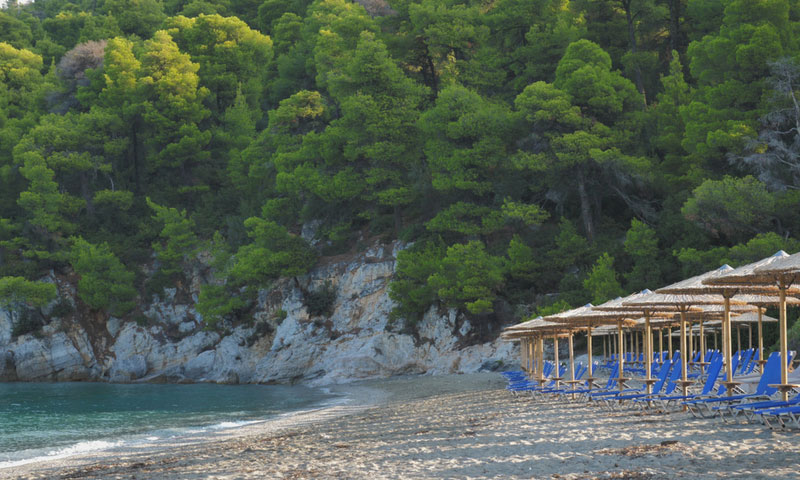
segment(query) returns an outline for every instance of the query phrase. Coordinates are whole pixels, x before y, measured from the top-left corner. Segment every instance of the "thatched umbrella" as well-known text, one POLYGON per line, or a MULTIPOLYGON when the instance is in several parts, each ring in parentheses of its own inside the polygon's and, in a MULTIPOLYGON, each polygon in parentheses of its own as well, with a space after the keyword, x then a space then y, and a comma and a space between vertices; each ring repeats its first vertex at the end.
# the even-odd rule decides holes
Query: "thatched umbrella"
POLYGON ((764 288, 769 291, 778 293, 779 317, 781 364, 781 383, 776 387, 781 391, 784 401, 788 400, 788 392, 798 386, 788 384, 788 370, 787 361, 788 357, 786 315, 787 293, 796 293, 800 290, 796 285, 800 279, 800 254, 788 255, 784 251, 780 251, 774 255, 765 259, 740 267, 722 276, 705 281, 708 285, 727 286, 735 293, 751 293, 748 289, 759 288, 764 288))
POLYGON ((624 377, 624 363, 622 353, 624 350, 623 342, 622 319, 634 317, 644 316, 645 320, 645 335, 648 339, 645 348, 645 364, 646 376, 645 383, 650 394, 650 386, 655 382, 651 375, 652 357, 652 334, 650 323, 651 317, 660 315, 664 313, 671 313, 669 309, 657 311, 649 308, 633 308, 627 305, 628 302, 633 301, 652 294, 651 290, 644 290, 641 292, 635 293, 623 298, 613 299, 594 308, 597 310, 611 312, 615 314, 618 319, 617 326, 620 350, 619 361, 619 377, 618 381, 621 390, 624 388, 624 384, 629 378, 624 377))
POLYGON ((680 382, 685 395, 690 384, 695 382, 688 379, 686 334, 687 314, 691 311, 697 311, 699 306, 706 305, 713 305, 721 303, 718 296, 710 295, 696 295, 651 293, 638 298, 624 303, 624 305, 630 308, 648 308, 654 311, 663 311, 663 309, 671 309, 680 313, 681 317, 680 328, 681 326, 681 336, 682 378, 680 382))
POLYGON ((547 320, 560 323, 574 327, 587 328, 588 368, 589 378, 587 378, 590 388, 594 380, 593 374, 592 353, 592 329, 604 325, 614 325, 618 324, 627 325, 633 325, 634 323, 629 312, 616 312, 602 311, 598 310, 590 304, 547 317, 547 320))
MULTIPOLYGON (((756 306, 757 311, 743 313, 739 315, 731 317, 731 324, 746 324, 749 328, 751 324, 757 323, 759 324, 758 335, 758 351, 759 363, 762 367, 766 360, 762 358, 763 344, 762 325, 765 323, 778 323, 778 319, 767 315, 763 314, 763 307, 756 306)), ((722 326, 722 317, 721 319, 708 322, 708 326, 722 326)), ((749 348, 752 348, 752 338, 749 343, 749 348)))
MULTIPOLYGON (((658 293, 685 295, 704 295, 721 296, 721 303, 724 308, 722 328, 723 348, 726 366, 727 381, 733 384, 731 367, 732 347, 732 337, 730 321, 731 298, 736 295, 741 295, 736 299, 747 304, 777 302, 778 298, 774 296, 778 292, 775 288, 767 286, 736 286, 713 284, 711 283, 732 273, 736 270, 726 264, 718 269, 687 279, 657 290, 658 293), (741 297, 742 293, 748 297, 741 297)), ((763 260, 750 265, 761 266, 763 260)), ((787 255, 783 252, 778 252, 778 257, 787 255)), ((728 393, 733 394, 729 384, 728 393)))
MULTIPOLYGON (((544 317, 538 317, 523 323, 505 329, 503 335, 507 338, 517 336, 535 336, 538 342, 538 353, 539 357, 537 361, 538 369, 537 381, 542 385, 546 380, 543 376, 543 341, 544 337, 553 337, 554 341, 554 359, 557 369, 559 363, 558 338, 567 337, 569 341, 570 353, 570 382, 574 385, 575 380, 574 375, 575 371, 574 366, 574 355, 572 347, 572 334, 576 329, 566 325, 549 321, 544 317)), ((559 377, 554 377, 557 387, 562 379, 559 377)))

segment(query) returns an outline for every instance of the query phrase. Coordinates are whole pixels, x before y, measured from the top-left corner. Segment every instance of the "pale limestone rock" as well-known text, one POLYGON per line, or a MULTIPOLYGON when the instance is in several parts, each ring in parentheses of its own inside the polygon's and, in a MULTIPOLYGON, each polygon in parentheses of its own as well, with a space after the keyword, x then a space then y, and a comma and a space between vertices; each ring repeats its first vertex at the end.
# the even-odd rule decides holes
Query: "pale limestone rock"
POLYGON ((65 333, 59 332, 51 336, 40 339, 27 335, 19 339, 13 350, 15 368, 18 379, 23 381, 46 380, 66 381, 89 380, 95 373, 84 362, 82 355, 65 333))
POLYGON ((110 317, 106 324, 106 328, 112 337, 117 337, 123 325, 123 321, 121 319, 114 317, 110 317))
MULTIPOLYGON (((298 280, 283 280, 271 290, 259 292, 254 320, 269 324, 275 331, 260 329, 264 338, 255 338, 253 327, 238 327, 226 336, 202 330, 202 319, 192 304, 180 304, 176 289, 170 289, 142 309, 154 324, 146 328, 111 317, 106 324, 108 334, 92 339, 81 328, 55 321, 43 329, 43 339, 26 336, 12 343, 9 316, 0 310, 0 379, 86 379, 124 382, 135 381, 192 381, 230 383, 272 382, 304 382, 317 385, 403 374, 428 374, 472 372, 490 366, 514 364, 517 360, 516 346, 498 341, 460 349, 464 337, 470 333, 471 325, 453 310, 441 311, 431 307, 418 326, 419 340, 409 335, 387 331, 389 315, 394 305, 388 294, 388 287, 394 273, 397 253, 408 245, 398 242, 391 246, 377 245, 349 261, 321 266, 298 280), (303 292, 321 288, 327 281, 336 287, 337 294, 331 318, 311 318, 304 304, 303 292), (287 312, 282 322, 277 310, 287 312), (95 349, 102 358, 93 358, 95 349)), ((202 276, 208 270, 197 266, 191 269, 191 295, 195 302, 202 276)), ((74 287, 59 284, 59 290, 74 296, 74 287)))
POLYGON ((136 354, 128 357, 117 359, 112 365, 108 375, 109 381, 114 382, 126 383, 144 377, 148 371, 146 359, 144 355, 136 354))
POLYGON ((5 309, 0 309, 0 352, 7 345, 11 342, 11 335, 13 327, 10 314, 5 309))

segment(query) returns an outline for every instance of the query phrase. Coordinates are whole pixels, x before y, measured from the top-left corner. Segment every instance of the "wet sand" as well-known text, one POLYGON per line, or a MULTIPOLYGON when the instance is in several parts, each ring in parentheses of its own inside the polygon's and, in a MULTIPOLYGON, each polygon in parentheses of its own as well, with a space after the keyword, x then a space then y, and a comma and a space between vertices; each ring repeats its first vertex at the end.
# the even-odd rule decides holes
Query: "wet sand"
POLYGON ((338 388, 352 397, 351 402, 203 437, 117 450, 0 470, 0 478, 138 478, 218 478, 335 479, 365 478, 555 478, 568 479, 771 478, 775 479, 800 478, 800 432, 773 432, 758 424, 726 424, 717 419, 695 419, 686 413, 650 414, 633 411, 609 412, 591 404, 514 396, 504 390, 505 381, 498 373, 455 376, 405 378, 338 388))

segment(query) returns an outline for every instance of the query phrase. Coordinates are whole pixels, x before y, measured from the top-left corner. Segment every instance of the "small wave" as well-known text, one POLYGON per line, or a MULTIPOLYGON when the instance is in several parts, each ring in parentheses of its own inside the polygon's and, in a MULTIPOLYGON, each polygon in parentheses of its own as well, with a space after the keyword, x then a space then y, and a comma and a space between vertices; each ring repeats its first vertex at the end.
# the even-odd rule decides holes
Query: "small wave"
POLYGON ((40 455, 22 459, 0 462, 0 469, 20 466, 41 461, 48 461, 66 458, 75 455, 101 451, 122 445, 123 441, 109 441, 96 440, 82 442, 60 449, 45 452, 40 455))
POLYGON ((211 425, 206 429, 210 430, 218 430, 236 428, 262 422, 259 420, 248 420, 246 421, 230 421, 222 422, 217 424, 211 425))

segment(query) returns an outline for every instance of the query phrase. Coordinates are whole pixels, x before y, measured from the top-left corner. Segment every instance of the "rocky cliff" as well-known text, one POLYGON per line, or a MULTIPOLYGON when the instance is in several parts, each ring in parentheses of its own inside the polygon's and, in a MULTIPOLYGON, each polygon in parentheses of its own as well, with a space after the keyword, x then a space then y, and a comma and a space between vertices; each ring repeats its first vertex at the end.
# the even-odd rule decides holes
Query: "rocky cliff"
MULTIPOLYGON (((393 303, 388 294, 388 285, 394 273, 398 245, 377 246, 361 254, 329 260, 302 278, 282 281, 271 289, 260 293, 251 324, 223 327, 221 332, 207 331, 194 305, 201 276, 199 269, 191 274, 192 280, 183 295, 171 288, 144 307, 140 321, 70 317, 54 318, 39 332, 13 338, 10 314, 0 310, 0 380, 11 381, 211 382, 228 383, 302 382, 317 385, 404 374, 466 373, 515 363, 517 355, 513 345, 497 341, 477 344, 471 323, 454 311, 429 310, 414 332, 400 331, 388 323, 393 303), (327 314, 310 316, 307 295, 325 286, 330 286, 332 301, 327 314)), ((74 287, 68 281, 53 277, 63 301, 75 305, 74 287)))

